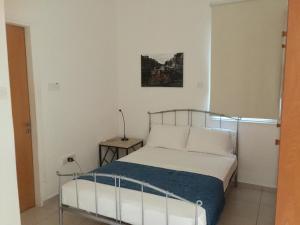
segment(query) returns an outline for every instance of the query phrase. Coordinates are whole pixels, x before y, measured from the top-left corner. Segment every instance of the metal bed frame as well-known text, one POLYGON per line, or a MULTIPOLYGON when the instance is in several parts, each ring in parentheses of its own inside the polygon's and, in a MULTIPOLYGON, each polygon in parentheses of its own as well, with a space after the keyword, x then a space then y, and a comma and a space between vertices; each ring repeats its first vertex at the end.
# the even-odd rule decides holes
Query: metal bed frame
MULTIPOLYGON (((59 181, 59 225, 63 225, 64 223, 63 216, 65 211, 67 211, 81 215, 99 222, 103 222, 109 225, 128 224, 122 221, 122 191, 121 182, 126 181, 134 183, 140 186, 141 202, 141 224, 144 225, 144 189, 147 188, 157 191, 165 198, 165 224, 169 225, 169 210, 168 201, 170 198, 193 204, 195 207, 195 213, 194 224, 198 225, 198 211, 202 204, 201 199, 193 203, 179 196, 147 183, 137 180, 122 176, 98 173, 75 173, 63 174, 58 171, 57 174, 59 181), (114 182, 115 196, 115 218, 110 218, 100 215, 99 214, 98 198, 97 181, 97 177, 102 177, 111 178, 114 182), (78 178, 81 176, 88 176, 92 177, 94 182, 95 212, 90 212, 80 209, 79 198, 78 178), (76 196, 76 207, 67 206, 62 203, 62 178, 64 177, 72 178, 75 182, 76 196)), ((152 125, 152 119, 154 115, 161 115, 161 125, 165 124, 164 117, 167 114, 174 113, 174 125, 177 126, 177 112, 184 112, 188 113, 187 126, 193 126, 193 114, 198 113, 204 114, 204 127, 208 129, 208 119, 212 116, 218 118, 219 129, 223 127, 223 118, 230 119, 230 120, 236 122, 236 144, 234 153, 238 160, 238 145, 239 119, 234 117, 226 116, 225 115, 207 111, 191 109, 173 109, 175 110, 170 110, 155 112, 148 112, 149 120, 149 133, 152 125)), ((237 184, 238 169, 236 169, 230 180, 234 177, 235 179, 235 187, 237 184)))
MULTIPOLYGON (((177 126, 178 124, 177 119, 178 121, 178 113, 187 113, 187 119, 186 124, 182 124, 188 126, 193 126, 193 115, 197 113, 201 113, 204 117, 204 124, 203 124, 205 128, 217 128, 221 129, 224 128, 224 122, 231 122, 235 123, 235 130, 232 130, 236 132, 235 141, 235 148, 233 153, 237 156, 236 157, 238 162, 239 156, 239 148, 238 144, 239 138, 239 123, 241 118, 239 117, 233 117, 222 114, 209 111, 193 109, 171 109, 173 110, 168 110, 153 112, 148 112, 149 120, 149 132, 151 131, 152 123, 153 123, 152 119, 154 115, 160 115, 161 119, 159 123, 157 124, 166 125, 172 125, 177 126), (174 118, 174 120, 173 124, 169 124, 165 123, 165 118, 164 116, 168 114, 173 114, 174 118), (213 121, 217 121, 219 126, 215 127, 210 127, 209 124, 210 120, 213 121)), ((231 182, 234 177, 234 183, 236 188, 238 184, 238 165, 232 176, 230 179, 231 182)))

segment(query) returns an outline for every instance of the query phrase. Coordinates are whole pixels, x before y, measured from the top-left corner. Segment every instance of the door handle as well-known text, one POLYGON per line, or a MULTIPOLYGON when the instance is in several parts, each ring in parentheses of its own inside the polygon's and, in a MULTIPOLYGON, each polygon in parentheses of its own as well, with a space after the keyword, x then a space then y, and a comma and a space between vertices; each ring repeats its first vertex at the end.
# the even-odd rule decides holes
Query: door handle
POLYGON ((26 134, 31 134, 31 128, 27 128, 26 130, 26 134))
POLYGON ((25 124, 26 130, 26 134, 31 134, 31 123, 30 122, 26 122, 25 124))

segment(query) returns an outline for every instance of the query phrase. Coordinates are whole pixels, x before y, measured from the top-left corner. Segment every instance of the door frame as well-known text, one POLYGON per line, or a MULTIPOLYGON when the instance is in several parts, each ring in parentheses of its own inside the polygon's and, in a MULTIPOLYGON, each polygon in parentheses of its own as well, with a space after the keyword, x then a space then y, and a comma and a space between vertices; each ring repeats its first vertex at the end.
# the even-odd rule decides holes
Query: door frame
POLYGON ((33 71, 32 51, 31 44, 31 35, 30 26, 22 23, 10 21, 6 20, 6 24, 11 25, 19 26, 24 28, 25 32, 26 59, 27 61, 27 77, 28 83, 29 99, 30 109, 31 125, 32 145, 33 161, 34 177, 35 199, 35 205, 39 207, 43 206, 42 189, 42 185, 41 181, 42 181, 40 168, 41 156, 41 152, 39 152, 39 148, 40 144, 38 137, 38 133, 37 104, 36 105, 38 98, 36 85, 37 81, 35 79, 33 71))

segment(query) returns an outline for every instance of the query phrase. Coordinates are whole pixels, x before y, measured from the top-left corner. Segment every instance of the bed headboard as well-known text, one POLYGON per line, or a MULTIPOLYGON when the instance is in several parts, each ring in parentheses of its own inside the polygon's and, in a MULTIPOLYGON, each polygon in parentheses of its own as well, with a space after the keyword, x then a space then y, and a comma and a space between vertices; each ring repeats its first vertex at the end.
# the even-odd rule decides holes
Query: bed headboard
POLYGON ((170 125, 179 126, 177 125, 195 126, 209 128, 215 128, 228 129, 233 131, 236 133, 235 140, 236 145, 235 146, 235 153, 238 157, 238 142, 239 124, 240 118, 236 117, 226 116, 226 115, 208 111, 193 109, 171 109, 173 110, 168 110, 153 112, 148 112, 149 120, 149 132, 150 132, 152 124, 170 125), (179 125, 179 114, 181 117, 181 122, 179 125), (154 122, 154 116, 156 120, 154 122), (184 115, 186 117, 183 119, 184 115))

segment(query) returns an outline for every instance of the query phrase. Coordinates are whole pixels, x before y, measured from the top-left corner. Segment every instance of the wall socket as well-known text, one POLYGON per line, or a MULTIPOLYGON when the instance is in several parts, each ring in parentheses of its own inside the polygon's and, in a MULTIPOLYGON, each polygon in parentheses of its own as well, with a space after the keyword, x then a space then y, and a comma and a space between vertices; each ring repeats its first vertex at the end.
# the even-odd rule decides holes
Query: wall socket
POLYGON ((75 161, 76 159, 76 154, 74 153, 70 153, 72 154, 67 155, 62 158, 62 165, 66 165, 66 164, 71 162, 67 161, 70 159, 74 159, 71 161, 75 161))

